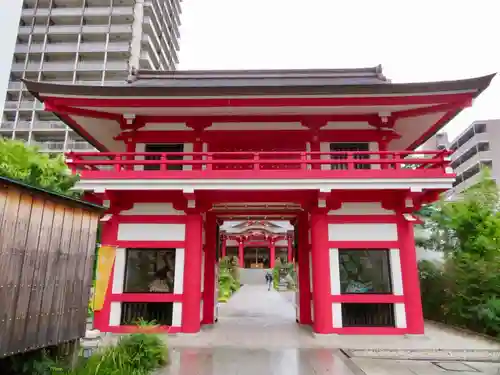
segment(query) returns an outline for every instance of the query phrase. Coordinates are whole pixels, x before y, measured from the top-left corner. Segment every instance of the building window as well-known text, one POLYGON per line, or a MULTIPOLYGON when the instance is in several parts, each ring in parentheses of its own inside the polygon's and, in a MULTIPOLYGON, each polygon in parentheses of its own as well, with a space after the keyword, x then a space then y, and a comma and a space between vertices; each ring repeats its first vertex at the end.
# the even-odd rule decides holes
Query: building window
POLYGON ((175 249, 127 249, 126 262, 126 268, 124 292, 129 293, 174 293, 175 261, 175 249))
POLYGON ((385 303, 370 304, 362 303, 344 303, 342 306, 342 323, 343 327, 395 327, 395 317, 393 304, 385 303))
POLYGON ((156 324, 164 326, 172 326, 173 302, 133 302, 135 303, 124 302, 122 305, 120 325, 135 325, 142 321, 150 322, 154 321, 156 324))
POLYGON ((373 294, 388 294, 392 293, 389 258, 389 250, 351 249, 339 249, 340 281, 342 294, 370 293, 373 294))
MULTIPOLYGON (((172 153, 167 156, 167 160, 183 160, 183 155, 175 155, 175 153, 182 153, 184 149, 184 144, 149 144, 145 146, 145 152, 149 153, 172 153)), ((168 164, 166 170, 183 170, 183 165, 181 164, 168 164)), ((160 164, 148 164, 144 166, 144 170, 160 170, 160 164)), ((160 160, 161 156, 159 155, 147 155, 144 160, 160 160)))
MULTIPOLYGON (((342 160, 348 158, 348 152, 369 151, 369 143, 330 143, 330 152, 341 152, 342 154, 333 155, 330 157, 334 160, 342 160)), ((343 163, 336 164, 332 164, 331 169, 336 170, 343 170, 348 169, 348 165, 343 163)), ((369 159, 371 157, 367 154, 353 154, 354 159, 363 160, 369 159)), ((370 164, 355 164, 354 167, 356 169, 370 169, 370 164)))

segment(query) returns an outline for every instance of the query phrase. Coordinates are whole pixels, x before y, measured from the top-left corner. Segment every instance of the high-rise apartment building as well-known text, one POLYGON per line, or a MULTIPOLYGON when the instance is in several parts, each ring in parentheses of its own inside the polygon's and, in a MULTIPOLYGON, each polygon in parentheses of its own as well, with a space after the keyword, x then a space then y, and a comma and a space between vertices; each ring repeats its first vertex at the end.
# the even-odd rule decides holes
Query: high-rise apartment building
POLYGON ((424 148, 447 148, 454 152, 451 156, 452 161, 451 166, 454 170, 457 176, 452 188, 446 194, 448 198, 452 199, 458 196, 458 194, 478 182, 482 167, 488 167, 491 171, 491 177, 498 182, 500 182, 500 119, 491 119, 493 120, 475 121, 470 125, 457 137, 453 141, 449 141, 446 133, 437 134, 437 135, 424 144, 424 148))
POLYGON ((41 150, 54 152, 93 149, 90 145, 69 129, 52 113, 43 111, 43 106, 28 93, 21 80, 52 81, 63 83, 75 83, 104 84, 124 82, 133 69, 173 70, 178 62, 180 13, 180 0, 23 0, 16 45, 12 60, 12 64, 5 103, 0 124, 0 136, 22 140, 39 146, 41 150))

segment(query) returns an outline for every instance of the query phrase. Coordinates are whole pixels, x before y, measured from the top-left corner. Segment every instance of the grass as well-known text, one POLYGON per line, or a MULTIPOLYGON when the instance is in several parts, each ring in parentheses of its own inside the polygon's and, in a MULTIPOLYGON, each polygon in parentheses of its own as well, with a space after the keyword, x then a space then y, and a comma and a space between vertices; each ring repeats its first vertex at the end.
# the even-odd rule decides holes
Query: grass
POLYGON ((100 351, 92 355, 89 359, 81 361, 79 365, 73 370, 64 373, 64 375, 147 375, 164 366, 168 363, 168 352, 167 347, 163 340, 157 335, 148 333, 138 333, 122 337, 116 345, 107 347, 100 351))

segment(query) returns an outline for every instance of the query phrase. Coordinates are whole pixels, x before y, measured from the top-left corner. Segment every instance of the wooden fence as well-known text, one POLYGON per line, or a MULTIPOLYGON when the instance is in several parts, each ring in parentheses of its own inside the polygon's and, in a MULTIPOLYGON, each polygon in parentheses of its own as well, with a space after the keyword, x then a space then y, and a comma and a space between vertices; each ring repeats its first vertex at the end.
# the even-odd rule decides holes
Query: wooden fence
POLYGON ((102 211, 100 207, 73 199, 57 195, 0 177, 0 358, 22 352, 61 344, 82 337, 85 331, 98 221, 102 211))

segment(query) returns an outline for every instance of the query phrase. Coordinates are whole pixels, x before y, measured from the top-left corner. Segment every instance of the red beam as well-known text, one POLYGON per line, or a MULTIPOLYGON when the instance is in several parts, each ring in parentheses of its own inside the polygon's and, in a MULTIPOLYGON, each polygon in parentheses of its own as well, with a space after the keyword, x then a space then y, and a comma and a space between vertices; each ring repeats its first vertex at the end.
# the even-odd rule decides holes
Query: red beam
POLYGON ((43 97, 43 101, 52 100, 54 105, 60 105, 84 107, 131 107, 135 108, 154 107, 201 107, 205 108, 214 107, 290 107, 311 106, 315 107, 328 106, 380 106, 403 105, 434 104, 454 102, 469 99, 475 93, 459 93, 454 94, 415 95, 397 96, 339 97, 313 97, 274 98, 268 97, 242 98, 190 98, 186 99, 172 98, 161 98, 157 99, 145 98, 91 98, 43 97))
MULTIPOLYGON (((257 131, 247 130, 207 130, 202 133, 201 138, 204 142, 212 143, 214 145, 223 143, 227 141, 232 143, 243 142, 246 144, 258 141, 260 145, 276 146, 276 142, 281 142, 284 136, 287 138, 287 143, 290 144, 300 143, 304 145, 311 137, 308 130, 261 130, 257 131)), ((375 142, 385 137, 389 139, 395 139, 400 138, 399 134, 392 131, 382 131, 374 129, 361 129, 357 130, 337 129, 327 129, 325 130, 320 130, 318 134, 320 142, 348 142, 352 141, 361 142, 375 142)), ((134 135, 134 142, 141 143, 186 142, 194 142, 198 135, 193 131, 157 131, 139 130, 134 135)), ((120 139, 131 137, 130 133, 125 135, 116 137, 120 139)))
POLYGON ((243 115, 235 115, 197 116, 170 116, 166 115, 156 116, 137 116, 137 119, 147 123, 188 123, 195 127, 199 124, 203 127, 207 127, 214 123, 243 123, 254 122, 258 123, 267 122, 271 123, 276 122, 300 122, 307 128, 312 121, 317 121, 326 125, 326 122, 368 122, 379 115, 373 114, 332 114, 330 115, 243 115))

